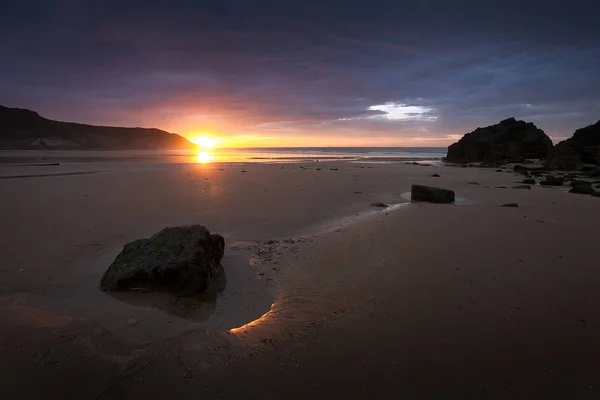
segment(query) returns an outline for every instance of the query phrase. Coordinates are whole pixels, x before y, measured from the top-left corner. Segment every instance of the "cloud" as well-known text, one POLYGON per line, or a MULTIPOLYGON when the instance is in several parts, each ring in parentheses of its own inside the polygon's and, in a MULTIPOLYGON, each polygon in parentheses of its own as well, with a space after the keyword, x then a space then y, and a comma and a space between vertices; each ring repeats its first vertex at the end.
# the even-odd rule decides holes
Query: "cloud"
POLYGON ((408 2, 399 7, 397 1, 380 1, 370 8, 360 1, 302 2, 246 1, 204 2, 147 0, 142 8, 127 2, 23 1, 10 1, 0 16, 0 104, 32 108, 51 118, 109 125, 154 126, 183 133, 199 130, 214 131, 226 137, 244 134, 329 138, 339 144, 349 137, 381 138, 391 144, 407 140, 442 141, 510 116, 529 119, 554 136, 569 136, 575 129, 600 119, 600 81, 596 78, 600 65, 600 33, 595 20, 600 4, 574 0, 565 8, 557 2, 541 5, 536 1, 505 0, 490 8, 488 2, 469 0, 408 2))
POLYGON ((435 121, 438 117, 432 114, 434 109, 420 106, 412 106, 405 104, 399 104, 392 102, 388 102, 380 105, 374 105, 369 107, 368 110, 383 111, 384 115, 374 117, 382 117, 391 120, 427 121, 435 121))

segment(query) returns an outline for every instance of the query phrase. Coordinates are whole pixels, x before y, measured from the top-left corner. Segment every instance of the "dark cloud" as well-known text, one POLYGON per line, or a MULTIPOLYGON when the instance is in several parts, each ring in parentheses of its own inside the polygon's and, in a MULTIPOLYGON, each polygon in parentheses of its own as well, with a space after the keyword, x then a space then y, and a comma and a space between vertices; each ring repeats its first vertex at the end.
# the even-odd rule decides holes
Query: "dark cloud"
POLYGON ((32 108, 51 118, 117 125, 151 125, 174 130, 213 127, 221 134, 264 134, 378 138, 392 142, 407 138, 430 139, 459 134, 510 116, 531 119, 553 136, 568 136, 576 128, 600 119, 600 33, 596 21, 600 6, 591 1, 447 1, 443 0, 401 1, 187 1, 101 2, 20 0, 6 3, 0 18, 0 104, 32 108), (381 109, 384 104, 394 104, 396 116, 381 109))

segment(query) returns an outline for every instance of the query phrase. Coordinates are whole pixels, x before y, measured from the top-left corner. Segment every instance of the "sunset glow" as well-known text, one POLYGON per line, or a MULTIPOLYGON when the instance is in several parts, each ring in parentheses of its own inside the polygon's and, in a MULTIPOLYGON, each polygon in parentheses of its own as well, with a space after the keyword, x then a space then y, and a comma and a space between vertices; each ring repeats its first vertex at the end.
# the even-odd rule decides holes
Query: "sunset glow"
POLYGON ((206 135, 201 135, 203 136, 197 136, 189 140, 193 143, 196 144, 202 148, 207 149, 211 149, 216 147, 218 142, 219 142, 219 138, 206 135))

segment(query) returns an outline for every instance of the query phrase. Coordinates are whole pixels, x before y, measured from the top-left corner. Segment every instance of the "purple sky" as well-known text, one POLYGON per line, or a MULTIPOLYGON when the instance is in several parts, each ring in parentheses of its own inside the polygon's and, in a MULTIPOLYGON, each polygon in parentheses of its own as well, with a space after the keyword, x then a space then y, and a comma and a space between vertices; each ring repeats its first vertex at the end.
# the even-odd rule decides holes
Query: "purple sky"
POLYGON ((222 137, 224 142, 251 145, 368 145, 445 146, 466 132, 511 116, 533 122, 556 140, 600 119, 600 3, 587 0, 555 1, 471 1, 415 0, 410 2, 394 1, 145 1, 136 3, 125 1, 18 1, 3 2, 0 23, 0 105, 33 109, 51 119, 106 125, 157 127, 189 136, 206 133, 222 137))

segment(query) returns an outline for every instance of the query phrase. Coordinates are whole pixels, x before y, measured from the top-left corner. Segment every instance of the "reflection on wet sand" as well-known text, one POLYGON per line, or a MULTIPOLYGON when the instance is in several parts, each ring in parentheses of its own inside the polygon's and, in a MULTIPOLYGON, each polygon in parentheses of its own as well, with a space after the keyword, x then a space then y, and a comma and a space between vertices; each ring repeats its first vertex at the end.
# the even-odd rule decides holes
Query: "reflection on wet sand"
POLYGON ((205 164, 210 162, 214 160, 214 155, 211 151, 203 150, 204 151, 199 151, 196 157, 195 161, 198 163, 205 164))
POLYGON ((242 252, 227 251, 222 261, 223 269, 207 293, 196 296, 181 296, 155 291, 106 292, 99 289, 98 282, 121 248, 116 247, 100 253, 94 253, 77 261, 74 265, 73 272, 86 270, 90 273, 66 276, 60 281, 53 279, 40 290, 32 291, 18 298, 4 295, 0 296, 0 309, 8 310, 0 313, 0 325, 9 321, 14 325, 41 327, 63 326, 73 321, 91 321, 112 334, 115 338, 131 343, 142 344, 161 340, 191 331, 222 332, 255 320, 268 311, 274 300, 269 281, 261 277, 248 263, 249 254, 242 252))
POLYGON ((0 299, 0 321, 10 321, 36 328, 48 328, 63 327, 69 324, 72 318, 52 312, 27 304, 28 295, 24 294, 20 294, 15 296, 10 296, 0 299))
POLYGON ((224 269, 222 269, 215 280, 207 292, 191 296, 179 296, 173 293, 160 292, 156 291, 136 290, 120 292, 106 292, 116 299, 131 305, 143 307, 150 307, 192 322, 202 322, 207 320, 216 311, 216 305, 219 295, 225 290, 227 283, 227 278, 224 269))
POLYGON ((260 324, 266 320, 272 314, 275 303, 273 303, 269 311, 258 318, 250 322, 239 327, 230 329, 229 332, 234 334, 241 333, 245 331, 250 328, 254 327, 260 324))

